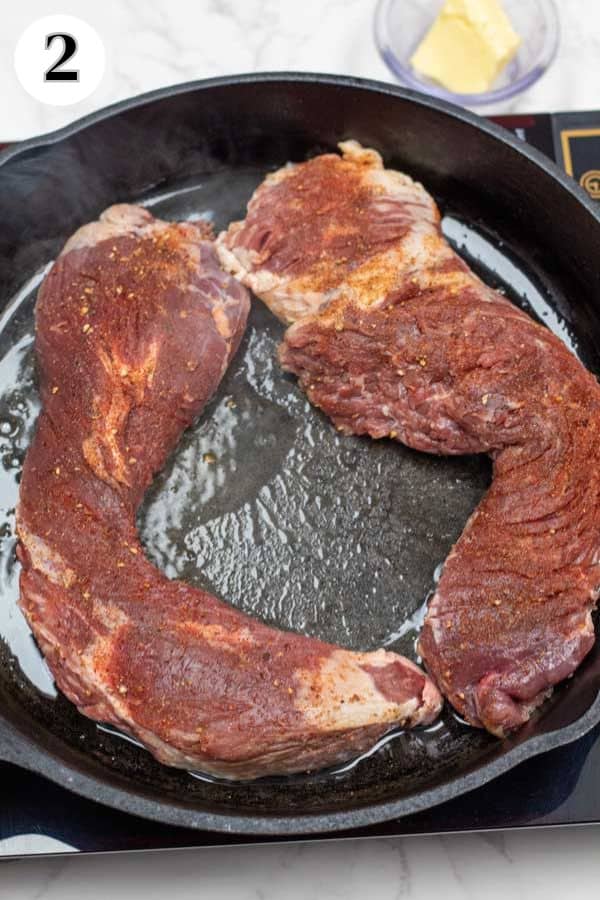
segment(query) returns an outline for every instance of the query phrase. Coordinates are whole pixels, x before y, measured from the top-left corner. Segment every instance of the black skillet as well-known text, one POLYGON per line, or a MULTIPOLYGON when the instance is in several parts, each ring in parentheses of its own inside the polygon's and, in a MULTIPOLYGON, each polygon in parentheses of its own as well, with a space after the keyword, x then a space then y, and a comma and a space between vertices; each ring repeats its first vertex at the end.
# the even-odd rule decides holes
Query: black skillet
MULTIPOLYGON (((38 407, 32 349, 32 307, 39 276, 70 233, 115 201, 141 201, 164 217, 181 218, 211 213, 218 228, 242 214, 249 194, 267 170, 332 148, 349 136, 381 151, 387 163, 421 179, 441 203, 446 234, 484 277, 560 333, 590 369, 600 373, 600 220, 585 195, 550 162, 503 130, 444 103, 387 85, 331 76, 269 74, 225 78, 174 87, 116 105, 53 134, 15 146, 0 157, 0 294, 0 518, 0 758, 44 775, 78 793, 125 811, 182 826, 252 834, 315 833, 368 825, 428 808, 485 783, 527 758, 578 738, 600 720, 600 651, 596 647, 580 669, 518 734, 502 742, 464 724, 448 709, 434 728, 393 736, 370 756, 335 772, 234 784, 166 768, 135 744, 88 721, 53 690, 52 682, 18 611, 12 526, 20 466, 38 407)), ((490 480, 486 458, 436 459, 386 442, 341 438, 277 368, 273 353, 282 328, 256 301, 245 340, 217 396, 152 489, 139 518, 148 554, 169 573, 204 585, 263 619, 365 650, 383 644, 413 655, 421 607, 434 584, 437 569, 490 480)))

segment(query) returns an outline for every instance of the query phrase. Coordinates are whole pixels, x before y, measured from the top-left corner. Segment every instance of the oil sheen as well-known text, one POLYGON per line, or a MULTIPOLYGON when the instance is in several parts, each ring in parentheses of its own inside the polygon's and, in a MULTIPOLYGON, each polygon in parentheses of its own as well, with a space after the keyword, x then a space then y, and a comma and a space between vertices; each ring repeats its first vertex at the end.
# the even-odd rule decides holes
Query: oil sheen
MULTIPOLYGON (((416 659, 416 641, 429 593, 434 589, 440 566, 490 482, 489 461, 482 457, 438 458, 415 452, 390 441, 340 436, 277 364, 276 351, 284 330, 263 305, 254 300, 246 336, 217 393, 193 428, 189 429, 147 495, 137 517, 147 555, 171 578, 180 578, 207 589, 250 614, 278 626, 319 637, 356 650, 384 646, 416 659)), ((0 326, 0 650, 7 665, 48 703, 57 695, 52 679, 18 608, 18 565, 15 560, 14 520, 21 466, 39 411, 33 344, 34 298, 47 266, 29 279, 5 310, 0 326)), ((489 232, 449 214, 442 223, 447 237, 480 275, 558 333, 574 351, 578 347, 539 278, 489 232)), ((245 203, 265 172, 249 169, 174 186, 144 199, 154 215, 184 219, 210 218, 218 229, 243 214, 245 203)), ((463 728, 449 713, 431 728, 410 735, 390 734, 363 758, 336 770, 336 777, 345 778, 354 765, 367 765, 374 754, 394 766, 410 742, 420 742, 424 755, 443 754, 448 729, 463 728)))

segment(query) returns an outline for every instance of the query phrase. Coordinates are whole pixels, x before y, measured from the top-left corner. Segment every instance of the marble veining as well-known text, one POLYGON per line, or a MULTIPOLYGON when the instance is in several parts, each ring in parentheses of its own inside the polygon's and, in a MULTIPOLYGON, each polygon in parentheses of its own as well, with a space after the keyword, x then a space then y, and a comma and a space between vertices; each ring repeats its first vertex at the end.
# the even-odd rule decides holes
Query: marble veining
MULTIPOLYGON (((377 54, 371 35, 374 0, 99 0, 24 0, 3 4, 0 37, 0 76, 2 87, 0 141, 18 140, 58 127, 101 106, 144 91, 186 80, 242 71, 290 69, 345 73, 387 80, 390 76, 377 54), (25 94, 13 72, 12 57, 15 41, 25 27, 37 17, 59 11, 80 16, 95 26, 107 44, 107 74, 97 91, 84 102, 68 109, 44 107, 25 94)), ((452 836, 297 844, 83 858, 55 858, 0 863, 0 900, 74 900, 86 895, 92 900, 108 897, 151 900, 172 896, 180 900, 218 897, 223 900, 327 900, 362 898, 424 900, 440 896, 447 900, 576 900, 595 896, 600 882, 600 828, 579 828, 452 836)), ((597 108, 600 103, 600 21, 596 3, 589 0, 559 0, 563 36, 557 60, 545 77, 529 92, 497 112, 597 108)), ((38 835, 27 836, 32 854, 41 850, 38 835)), ((69 849, 56 841, 56 855, 69 849)), ((1 854, 10 854, 10 846, 1 847, 1 854)))
MULTIPOLYGON (((3 86, 0 140, 18 140, 57 128, 93 110, 129 96, 182 81, 238 72, 288 69, 350 74, 384 80, 392 77, 378 55, 371 33, 375 0, 163 0, 60 0, 26 0, 20 3, 3 4, 0 38, 0 82, 3 86), (38 17, 58 11, 82 17, 99 30, 107 50, 106 76, 94 94, 80 103, 68 108, 44 106, 29 96, 17 81, 12 62, 14 44, 25 27, 38 17)), ((595 108, 598 104, 598 59, 600 51, 600 29, 595 0, 559 0, 563 34, 556 62, 532 89, 496 111, 535 111, 595 108)))
POLYGON ((277 846, 215 849, 32 860, 0 864, 0 900, 77 900, 84 895, 92 900, 113 896, 119 900, 162 900, 166 895, 182 900, 202 898, 225 900, 398 900, 507 900, 580 900, 594 896, 600 879, 600 829, 587 827, 563 829, 537 830, 455 836, 306 843, 277 846))

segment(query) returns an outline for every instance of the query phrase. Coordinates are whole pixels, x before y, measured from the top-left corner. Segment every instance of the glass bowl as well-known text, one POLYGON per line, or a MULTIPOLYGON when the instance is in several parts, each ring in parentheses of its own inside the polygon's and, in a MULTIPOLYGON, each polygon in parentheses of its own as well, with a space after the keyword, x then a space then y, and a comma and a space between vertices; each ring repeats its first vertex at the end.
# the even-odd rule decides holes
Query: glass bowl
POLYGON ((560 31, 558 13, 554 0, 503 0, 503 6, 522 42, 516 55, 502 71, 490 91, 472 94, 456 93, 421 75, 411 66, 410 59, 441 8, 444 0, 379 0, 375 15, 375 39, 382 58, 393 74, 403 85, 467 107, 493 104, 510 98, 528 88, 538 80, 554 59, 558 47, 560 31))

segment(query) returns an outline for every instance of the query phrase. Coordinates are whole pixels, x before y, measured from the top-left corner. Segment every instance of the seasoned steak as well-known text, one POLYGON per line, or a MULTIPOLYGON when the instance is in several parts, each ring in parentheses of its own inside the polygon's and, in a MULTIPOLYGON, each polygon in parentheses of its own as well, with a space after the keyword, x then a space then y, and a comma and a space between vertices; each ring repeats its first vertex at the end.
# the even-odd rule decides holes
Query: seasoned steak
POLYGON ((342 158, 331 153, 271 175, 250 200, 248 219, 220 237, 221 258, 244 282, 258 291, 278 316, 296 321, 287 331, 280 352, 282 367, 296 374, 312 402, 327 413, 341 432, 393 438, 417 449, 438 454, 489 453, 493 461, 493 484, 447 559, 420 637, 420 652, 442 692, 468 721, 501 736, 523 723, 557 683, 572 674, 594 643, 592 615, 600 583, 600 390, 598 384, 561 341, 479 280, 443 239, 437 207, 422 187, 399 174, 384 169, 379 155, 346 142, 342 158), (374 226, 378 208, 384 216, 379 227, 374 226), (303 254, 303 235, 310 245, 303 254), (321 239, 325 250, 315 255, 321 239))
POLYGON ((226 269, 236 275, 284 322, 293 322, 324 307, 341 289, 365 302, 376 301, 396 280, 396 271, 399 264, 398 250, 422 253, 421 234, 439 217, 435 205, 426 191, 402 173, 382 170, 378 154, 350 141, 341 144, 343 156, 328 154, 316 157, 301 166, 289 165, 269 175, 250 200, 246 219, 232 224, 218 239, 219 256, 226 269))
POLYGON ((379 736, 396 725, 428 722, 437 714, 442 699, 431 681, 412 663, 384 650, 368 653, 350 652, 322 642, 266 627, 199 589, 167 578, 146 559, 134 525, 136 510, 155 473, 214 392, 242 336, 249 307, 247 290, 220 269, 212 241, 200 225, 163 223, 136 206, 116 206, 74 234, 44 282, 36 305, 36 341, 43 409, 23 469, 18 516, 22 608, 61 690, 89 717, 113 724, 137 738, 163 763, 238 778, 311 769, 344 760, 370 747, 379 736))

